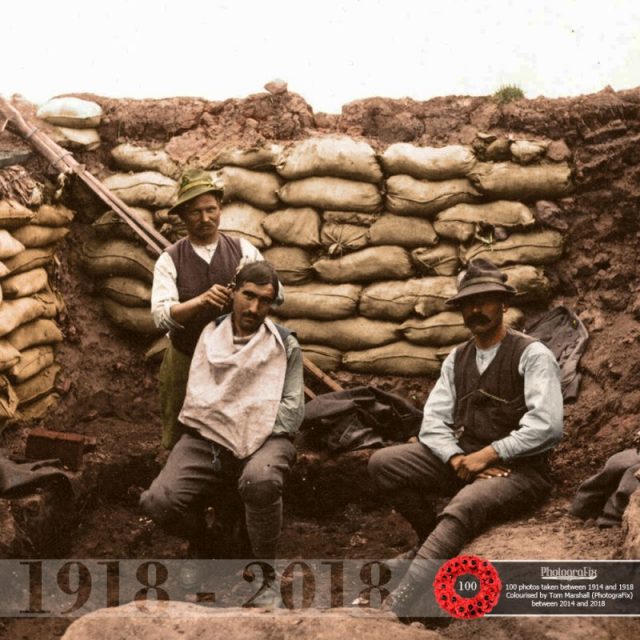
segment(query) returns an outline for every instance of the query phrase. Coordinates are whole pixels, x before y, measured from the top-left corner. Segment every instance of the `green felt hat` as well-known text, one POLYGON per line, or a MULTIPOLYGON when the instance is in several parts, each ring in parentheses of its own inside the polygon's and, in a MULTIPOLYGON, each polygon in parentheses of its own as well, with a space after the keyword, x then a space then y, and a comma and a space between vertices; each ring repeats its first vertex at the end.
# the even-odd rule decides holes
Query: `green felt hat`
POLYGON ((192 169, 184 172, 181 178, 179 188, 177 202, 170 208, 169 213, 180 213, 180 207, 184 204, 206 193, 211 193, 222 199, 224 191, 224 185, 221 180, 215 180, 209 172, 198 169, 192 169))

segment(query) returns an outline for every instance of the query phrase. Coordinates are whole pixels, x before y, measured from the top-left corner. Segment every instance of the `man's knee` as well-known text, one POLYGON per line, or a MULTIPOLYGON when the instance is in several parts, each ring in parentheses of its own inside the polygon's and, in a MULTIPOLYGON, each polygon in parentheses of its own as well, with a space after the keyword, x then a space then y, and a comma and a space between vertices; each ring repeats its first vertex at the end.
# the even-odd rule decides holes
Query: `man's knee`
POLYGON ((398 478, 393 472, 396 462, 396 454, 391 450, 395 447, 387 447, 374 452, 370 458, 367 467, 369 475, 376 487, 384 491, 390 491, 398 487, 398 478))
POLYGON ((168 489, 159 489, 153 486, 151 488, 143 492, 140 498, 139 505, 142 512, 158 524, 164 527, 170 526, 181 518, 184 511, 174 493, 168 489))
POLYGON ((252 506, 258 507, 271 505, 281 497, 283 484, 282 479, 273 475, 263 476, 257 474, 255 475, 245 475, 241 477, 238 486, 238 490, 243 502, 252 506))

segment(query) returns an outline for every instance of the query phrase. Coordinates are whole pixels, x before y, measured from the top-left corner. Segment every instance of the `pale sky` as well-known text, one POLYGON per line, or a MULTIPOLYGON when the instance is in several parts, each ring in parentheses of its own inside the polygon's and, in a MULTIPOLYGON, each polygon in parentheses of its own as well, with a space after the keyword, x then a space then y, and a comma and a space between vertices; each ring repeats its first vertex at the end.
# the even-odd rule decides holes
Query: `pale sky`
POLYGON ((6 97, 18 92, 38 104, 59 93, 84 91, 112 97, 152 98, 190 96, 219 100, 261 92, 268 81, 278 77, 287 81, 290 90, 303 96, 315 111, 339 113, 342 105, 354 100, 375 96, 422 99, 448 95, 488 95, 504 84, 518 84, 529 98, 567 96, 596 92, 609 85, 618 90, 640 86, 640 2, 636 0, 609 0, 603 3, 590 0, 297 0, 210 0, 206 2, 154 0, 73 0, 5 2, 0 5, 0 93, 6 97))

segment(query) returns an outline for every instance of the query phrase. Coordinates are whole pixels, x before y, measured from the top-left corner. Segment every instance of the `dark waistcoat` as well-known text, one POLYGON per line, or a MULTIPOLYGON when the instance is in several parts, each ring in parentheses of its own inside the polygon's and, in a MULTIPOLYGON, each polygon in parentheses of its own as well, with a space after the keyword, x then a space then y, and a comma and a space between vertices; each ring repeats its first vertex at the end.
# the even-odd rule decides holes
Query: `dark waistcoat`
POLYGON ((473 338, 457 350, 454 363, 454 377, 456 393, 456 400, 454 412, 454 429, 459 436, 459 445, 465 453, 474 452, 506 436, 512 431, 519 428, 519 421, 527 410, 524 394, 524 379, 518 372, 519 362, 524 349, 535 340, 519 332, 509 329, 493 360, 481 376, 476 365, 476 347, 473 338))
MULTIPOLYGON (((177 272, 177 286, 180 302, 188 301, 203 293, 216 283, 226 286, 232 281, 242 256, 242 252, 239 240, 220 233, 217 248, 209 264, 196 254, 188 238, 183 238, 166 250, 173 261, 177 272)), ((200 310, 194 318, 185 324, 183 329, 171 329, 170 336, 173 346, 184 354, 192 355, 199 337, 205 326, 220 315, 229 312, 230 308, 217 311, 211 308, 200 310)))

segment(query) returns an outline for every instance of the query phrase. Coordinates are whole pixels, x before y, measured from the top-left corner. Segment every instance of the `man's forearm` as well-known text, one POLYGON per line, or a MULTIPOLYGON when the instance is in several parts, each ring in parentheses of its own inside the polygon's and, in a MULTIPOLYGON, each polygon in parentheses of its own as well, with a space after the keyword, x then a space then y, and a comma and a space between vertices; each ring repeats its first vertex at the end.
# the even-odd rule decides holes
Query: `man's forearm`
POLYGON ((305 406, 302 353, 295 338, 290 337, 285 344, 287 351, 287 367, 281 400, 273 430, 273 435, 295 435, 299 429, 304 417, 304 404, 305 406))

